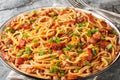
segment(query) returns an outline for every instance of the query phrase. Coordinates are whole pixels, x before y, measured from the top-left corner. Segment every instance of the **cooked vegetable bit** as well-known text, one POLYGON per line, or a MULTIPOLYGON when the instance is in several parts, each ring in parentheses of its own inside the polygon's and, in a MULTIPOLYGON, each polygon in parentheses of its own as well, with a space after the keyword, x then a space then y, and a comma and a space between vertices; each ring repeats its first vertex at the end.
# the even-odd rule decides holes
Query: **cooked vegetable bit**
POLYGON ((9 32, 14 33, 15 31, 16 30, 9 28, 11 27, 7 27, 5 30, 5 32, 9 32))
POLYGON ((78 67, 77 67, 73 70, 76 72, 77 72, 81 69, 78 67))
POLYGON ((57 18, 57 16, 54 16, 53 19, 56 20, 57 18))
POLYGON ((28 38, 29 36, 27 33, 23 33, 23 36, 24 38, 28 38))
POLYGON ((65 48, 63 48, 63 51, 68 51, 76 45, 72 44, 68 44, 68 46, 67 44, 65 48))
POLYGON ((60 76, 62 77, 65 76, 64 72, 60 72, 60 76))
POLYGON ((49 49, 48 48, 48 53, 51 54, 53 52, 49 49))
POLYGON ((80 48, 81 49, 77 50, 78 53, 82 53, 83 50, 80 48))
POLYGON ((56 55, 51 55, 52 60, 53 59, 57 59, 56 55))
POLYGON ((30 47, 26 46, 25 49, 25 53, 30 54, 33 52, 31 50, 30 47))
POLYGON ((94 33, 98 32, 99 29, 97 28, 93 28, 89 30, 88 31, 88 36, 91 37, 94 33))
POLYGON ((97 55, 97 51, 93 48, 92 47, 92 52, 95 57, 97 55))
POLYGON ((110 59, 106 59, 108 58, 104 59, 106 60, 109 65, 110 63, 110 59))
POLYGON ((104 38, 102 35, 101 40, 105 40, 105 36, 104 38))
POLYGON ((81 42, 80 42, 76 44, 78 45, 76 46, 79 46, 81 47, 85 44, 81 42))
POLYGON ((61 41, 59 37, 54 37, 52 38, 51 38, 47 41, 50 42, 56 42, 58 45, 61 41))
POLYGON ((65 56, 66 59, 70 59, 70 56, 65 56))
POLYGON ((83 23, 79 23, 78 26, 79 27, 84 27, 89 23, 87 22, 83 23))
POLYGON ((44 55, 44 50, 39 50, 39 54, 40 56, 44 55))
POLYGON ((33 39, 32 42, 32 43, 36 43, 37 41, 37 39, 33 39))
POLYGON ((114 30, 110 30, 109 33, 112 34, 116 35, 118 33, 114 30))
POLYGON ((108 44, 107 47, 108 50, 111 50, 113 46, 112 44, 108 44))
POLYGON ((55 66, 50 68, 50 73, 54 73, 59 71, 57 67, 55 66))
POLYGON ((29 20, 31 24, 32 23, 36 21, 35 20, 29 20))
POLYGON ((55 64, 55 66, 60 66, 60 62, 58 60, 55 64))
POLYGON ((91 66, 91 63, 87 61, 84 63, 88 66, 91 66))

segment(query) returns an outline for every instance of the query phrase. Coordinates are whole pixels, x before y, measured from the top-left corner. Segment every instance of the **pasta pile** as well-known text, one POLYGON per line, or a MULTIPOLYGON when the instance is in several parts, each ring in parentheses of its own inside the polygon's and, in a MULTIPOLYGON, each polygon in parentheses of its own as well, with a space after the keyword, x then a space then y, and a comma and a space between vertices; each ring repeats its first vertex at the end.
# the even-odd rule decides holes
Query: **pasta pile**
POLYGON ((1 57, 2 56, 4 60, 5 60, 11 64, 20 71, 33 76, 44 79, 59 80, 67 80, 76 79, 76 78, 89 76, 95 73, 104 69, 110 65, 116 57, 119 51, 120 47, 118 43, 118 36, 115 30, 108 24, 103 20, 98 18, 97 18, 90 13, 86 13, 82 11, 71 8, 57 9, 59 8, 46 8, 48 9, 41 8, 43 9, 36 10, 18 15, 18 16, 11 20, 6 26, 6 27, 0 36, 0 50, 2 53, 1 57))

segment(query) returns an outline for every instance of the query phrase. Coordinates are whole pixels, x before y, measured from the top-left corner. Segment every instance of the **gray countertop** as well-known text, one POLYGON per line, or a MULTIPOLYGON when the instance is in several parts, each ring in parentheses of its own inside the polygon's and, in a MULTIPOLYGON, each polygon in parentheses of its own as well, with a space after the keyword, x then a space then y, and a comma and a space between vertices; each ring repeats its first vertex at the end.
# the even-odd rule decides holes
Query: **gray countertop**
MULTIPOLYGON (((11 17, 16 15, 17 14, 21 12, 23 12, 27 10, 29 10, 35 8, 48 6, 48 7, 52 6, 53 2, 52 0, 0 0, 0 26, 7 20, 11 17)), ((95 80, 120 80, 120 59, 119 59, 116 64, 115 64, 108 70, 104 73, 98 76, 99 77, 95 80)), ((10 71, 11 70, 6 67, 1 64, 3 63, 0 63, 0 80, 6 80, 6 78, 10 71)), ((67 6, 71 6, 72 5, 68 4, 68 1, 64 0, 57 0, 56 2, 67 6)), ((113 8, 111 6, 111 8, 105 7, 106 9, 110 10, 113 8)), ((120 4, 119 6, 117 11, 120 11, 120 4)), ((92 79, 87 79, 90 80, 94 80, 92 79)), ((103 5, 102 7, 104 7, 103 5)), ((115 9, 112 10, 113 11, 115 9)))

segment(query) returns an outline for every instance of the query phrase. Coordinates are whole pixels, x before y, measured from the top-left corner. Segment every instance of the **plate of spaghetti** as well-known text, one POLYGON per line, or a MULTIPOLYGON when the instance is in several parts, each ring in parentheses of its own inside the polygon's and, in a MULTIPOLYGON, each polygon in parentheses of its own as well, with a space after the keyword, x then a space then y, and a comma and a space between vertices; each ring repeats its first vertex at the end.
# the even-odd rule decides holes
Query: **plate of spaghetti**
POLYGON ((73 8, 43 8, 35 10, 34 10, 23 13, 18 15, 10 20, 2 26, 0 36, 0 50, 1 54, 0 54, 2 61, 17 72, 35 78, 51 80, 68 80, 88 77, 96 74, 106 69, 110 66, 118 59, 119 55, 120 46, 120 42, 119 37, 120 39, 120 34, 117 28, 110 22, 106 19, 94 13, 85 10, 73 8))

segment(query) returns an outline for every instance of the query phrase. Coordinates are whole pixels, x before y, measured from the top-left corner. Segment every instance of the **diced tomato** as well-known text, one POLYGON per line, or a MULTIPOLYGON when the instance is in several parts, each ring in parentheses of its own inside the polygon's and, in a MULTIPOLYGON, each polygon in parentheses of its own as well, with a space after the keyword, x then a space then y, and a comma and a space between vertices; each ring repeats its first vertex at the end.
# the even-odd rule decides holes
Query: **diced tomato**
POLYGON ((22 39, 19 43, 19 45, 17 46, 19 49, 23 48, 26 44, 26 40, 22 39))
POLYGON ((25 59, 23 58, 16 58, 15 63, 16 67, 17 66, 24 63, 25 59))
POLYGON ((87 49, 89 57, 88 55, 87 59, 88 61, 92 61, 91 60, 93 56, 92 50, 93 49, 89 48, 87 49))
POLYGON ((67 76, 67 80, 73 80, 79 77, 76 75, 71 75, 73 74, 67 76))
POLYGON ((22 27, 22 28, 27 29, 31 28, 30 27, 30 25, 28 24, 24 24, 22 27))
POLYGON ((4 60, 9 60, 10 58, 9 54, 5 53, 2 53, 1 56, 4 60))

